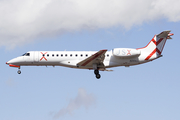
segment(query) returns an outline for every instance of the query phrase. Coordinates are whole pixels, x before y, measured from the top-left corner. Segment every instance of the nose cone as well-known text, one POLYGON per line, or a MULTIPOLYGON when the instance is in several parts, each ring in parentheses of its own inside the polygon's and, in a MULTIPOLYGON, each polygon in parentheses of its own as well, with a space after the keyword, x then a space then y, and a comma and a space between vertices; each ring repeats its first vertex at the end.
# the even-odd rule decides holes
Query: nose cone
POLYGON ((5 63, 7 64, 8 65, 9 65, 9 61, 5 63))
POLYGON ((22 57, 18 57, 16 58, 9 60, 11 61, 6 62, 7 65, 12 64, 17 64, 17 65, 22 63, 23 62, 23 58, 22 57))

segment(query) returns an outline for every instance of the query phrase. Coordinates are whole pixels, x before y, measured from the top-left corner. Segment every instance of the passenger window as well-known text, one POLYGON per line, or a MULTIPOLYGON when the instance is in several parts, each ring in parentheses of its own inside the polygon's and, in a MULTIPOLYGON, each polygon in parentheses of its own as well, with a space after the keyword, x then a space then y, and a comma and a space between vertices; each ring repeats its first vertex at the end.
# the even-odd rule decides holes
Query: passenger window
POLYGON ((54 54, 52 54, 52 57, 54 57, 54 54))
POLYGON ((109 57, 109 54, 107 54, 107 57, 109 57))
POLYGON ((49 54, 47 54, 47 57, 49 57, 49 54))
POLYGON ((72 54, 69 55, 72 57, 72 54))
POLYGON ((67 54, 64 55, 67 57, 67 54))
POLYGON ((76 54, 75 56, 77 57, 79 55, 76 54))
POLYGON ((60 55, 57 54, 56 56, 58 57, 60 55))
POLYGON ((81 58, 83 56, 81 53, 81 58))
POLYGON ((89 54, 86 54, 86 58, 88 55, 89 54))
POLYGON ((63 57, 63 54, 61 54, 61 57, 63 57))

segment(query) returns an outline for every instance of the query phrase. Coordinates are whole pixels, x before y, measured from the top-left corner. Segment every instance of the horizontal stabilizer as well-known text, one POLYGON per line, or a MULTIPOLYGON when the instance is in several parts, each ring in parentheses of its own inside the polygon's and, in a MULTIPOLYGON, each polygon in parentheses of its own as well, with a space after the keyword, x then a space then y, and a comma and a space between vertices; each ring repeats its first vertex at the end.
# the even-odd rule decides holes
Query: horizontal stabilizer
POLYGON ((167 39, 171 39, 173 38, 169 36, 168 38, 167 36, 167 39))
POLYGON ((167 38, 169 33, 172 32, 170 30, 168 31, 164 31, 157 35, 157 37, 162 38, 167 38))

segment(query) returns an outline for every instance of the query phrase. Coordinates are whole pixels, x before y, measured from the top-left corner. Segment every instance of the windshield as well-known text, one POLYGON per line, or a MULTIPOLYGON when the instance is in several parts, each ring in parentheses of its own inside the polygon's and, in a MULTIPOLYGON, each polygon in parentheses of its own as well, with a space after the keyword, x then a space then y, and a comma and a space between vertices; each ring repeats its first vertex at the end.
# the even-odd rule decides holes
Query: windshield
POLYGON ((25 53, 21 56, 25 56, 26 53, 25 53))
POLYGON ((25 53, 21 56, 30 56, 30 53, 25 53))

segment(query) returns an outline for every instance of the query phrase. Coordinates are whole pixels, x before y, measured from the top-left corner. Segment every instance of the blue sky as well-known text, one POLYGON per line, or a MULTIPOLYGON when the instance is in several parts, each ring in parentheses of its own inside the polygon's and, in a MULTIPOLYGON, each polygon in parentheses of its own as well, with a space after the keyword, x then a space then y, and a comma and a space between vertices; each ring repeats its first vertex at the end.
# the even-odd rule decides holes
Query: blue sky
MULTIPOLYGON (((180 112, 180 99, 179 90, 180 92, 179 69, 180 65, 178 52, 180 43, 179 38, 180 25, 179 18, 179 10, 174 3, 174 7, 172 15, 168 15, 158 11, 156 6, 154 9, 158 12, 155 18, 143 17, 144 12, 138 16, 143 19, 137 20, 135 16, 132 16, 132 20, 124 21, 121 17, 111 16, 113 20, 109 19, 108 14, 103 16, 108 18, 111 24, 107 24, 108 20, 98 26, 98 21, 102 18, 93 18, 94 22, 88 24, 89 19, 86 15, 84 21, 76 22, 76 16, 91 12, 90 7, 87 7, 88 11, 81 13, 78 11, 73 14, 75 18, 74 27, 66 26, 57 28, 53 25, 49 26, 40 27, 35 23, 45 17, 39 18, 33 22, 30 21, 33 26, 37 26, 38 30, 34 32, 28 29, 29 23, 27 20, 35 20, 32 16, 36 10, 30 11, 26 8, 21 9, 25 9, 25 13, 31 13, 28 19, 23 18, 25 14, 19 14, 20 21, 25 25, 28 23, 27 27, 21 29, 27 29, 27 33, 18 28, 8 31, 11 27, 7 26, 0 20, 0 36, 1 61, 0 59, 1 70, 0 93, 1 97, 0 102, 0 120, 59 120, 80 120, 84 119, 89 120, 97 120, 102 119, 107 120, 111 119, 136 120, 176 120, 180 119, 179 110, 180 112), (174 35, 172 40, 168 40, 163 51, 163 57, 148 63, 136 66, 111 68, 114 72, 100 72, 102 77, 99 81, 95 77, 93 71, 89 70, 83 70, 60 67, 21 67, 22 74, 18 76, 16 68, 11 68, 5 64, 9 60, 18 56, 28 51, 62 51, 66 50, 81 51, 97 51, 102 49, 106 49, 110 50, 119 47, 134 48, 145 47, 155 34, 158 34, 164 30, 171 30, 174 35), (159 14, 162 18, 156 18, 159 14), (44 28, 43 33, 41 30, 44 28), (115 22, 119 20, 120 22, 115 22)), ((50 4, 55 7, 51 0, 46 0, 43 4, 50 4)), ((103 11, 108 11, 109 9, 97 4, 103 11)), ((21 25, 16 22, 12 24, 12 28, 21 25)), ((164 8, 163 4, 159 4, 157 0, 157 4, 158 8, 164 8)), ((24 5, 40 5, 32 2, 24 5)), ((57 20, 51 19, 44 23, 54 22, 57 20)), ((69 11, 65 11, 67 16, 71 15, 69 11)), ((130 11, 125 18, 132 15, 130 11)), ((84 9, 85 3, 81 7, 81 3, 79 7, 84 9)), ((9 3, 13 3, 17 0, 13 0, 9 3)), ((94 7, 95 3, 89 5, 94 7)), ((58 7, 57 11, 62 10, 58 7)), ((99 14, 94 13, 97 17, 99 14)), ((81 0, 77 0, 80 4, 81 0)), ((53 17, 58 14, 58 11, 53 17)), ((114 0, 115 3, 119 1, 114 0)), ((66 5, 67 3, 60 3, 66 5)), ((46 11, 51 8, 43 10, 46 11)), ((147 5, 142 1, 145 6, 147 5)), ((102 2, 101 0, 97 2, 102 2)), ((49 16, 51 12, 47 15, 49 16)))

